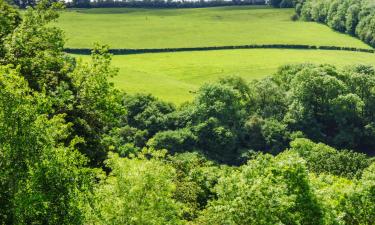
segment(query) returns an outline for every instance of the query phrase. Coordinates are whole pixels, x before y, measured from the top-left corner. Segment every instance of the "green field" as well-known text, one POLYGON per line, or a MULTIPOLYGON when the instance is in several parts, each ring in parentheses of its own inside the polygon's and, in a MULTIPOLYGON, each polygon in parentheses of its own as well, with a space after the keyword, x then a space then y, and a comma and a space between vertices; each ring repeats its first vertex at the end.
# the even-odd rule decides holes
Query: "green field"
POLYGON ((96 42, 107 44, 112 48, 160 48, 193 47, 258 44, 292 44, 344 46, 363 48, 369 48, 367 45, 356 39, 347 35, 335 32, 326 26, 318 23, 297 21, 293 22, 290 17, 294 14, 294 9, 276 9, 265 7, 242 6, 240 7, 223 7, 188 9, 139 9, 117 8, 85 9, 71 9, 63 12, 57 24, 65 31, 67 38, 67 47, 76 48, 89 48, 96 42))
MULTIPOLYGON (((340 67, 347 65, 358 64, 368 64, 375 65, 375 54, 343 51, 307 50, 256 49, 250 50, 230 50, 199 52, 190 52, 168 53, 115 56, 112 64, 120 69, 119 75, 113 79, 116 86, 130 93, 151 93, 160 98, 169 101, 179 104, 184 101, 191 100, 194 95, 193 93, 204 83, 214 81, 221 77, 234 75, 242 77, 247 80, 264 77, 275 72, 279 66, 286 64, 301 63, 306 62, 323 64, 322 63, 334 64, 340 67)), ((87 55, 82 58, 87 59, 87 55)))
MULTIPOLYGON (((80 9, 72 9, 63 12, 58 24, 66 33, 68 39, 66 47, 77 48, 90 48, 95 41, 102 43, 109 44, 110 48, 163 48, 215 46, 257 44, 293 44, 338 46, 365 48, 371 48, 359 40, 348 35, 337 33, 324 25, 312 22, 292 21, 293 9, 276 9, 265 7, 245 7, 222 7, 191 9, 128 9, 124 8, 80 9)), ((375 54, 343 51, 260 49, 250 49, 248 50, 232 50, 192 52, 182 52, 115 56, 113 62, 116 67, 120 68, 120 74, 114 80, 116 86, 130 93, 151 93, 160 98, 178 104, 192 99, 196 90, 204 83, 217 80, 221 76, 237 75, 249 80, 270 75, 276 71, 279 66, 292 63, 329 63, 341 66, 361 63, 375 65, 375 54)))

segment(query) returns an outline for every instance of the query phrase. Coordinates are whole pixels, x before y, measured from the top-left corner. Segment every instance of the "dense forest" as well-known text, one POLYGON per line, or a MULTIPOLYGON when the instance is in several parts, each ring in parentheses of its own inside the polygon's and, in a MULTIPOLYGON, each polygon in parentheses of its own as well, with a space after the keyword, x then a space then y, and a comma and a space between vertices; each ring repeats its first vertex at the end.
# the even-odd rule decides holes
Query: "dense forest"
POLYGON ((375 222, 375 162, 373 157, 375 146, 375 67, 360 65, 340 69, 330 65, 285 65, 270 77, 248 83, 237 77, 229 77, 204 85, 196 92, 194 101, 178 106, 159 100, 151 95, 141 94, 131 95, 115 88, 110 80, 118 71, 112 67, 108 47, 98 45, 93 49, 90 62, 84 62, 64 52, 64 36, 62 31, 50 24, 57 18, 61 4, 42 1, 33 8, 29 8, 22 14, 2 0, 0 2, 0 224, 369 224, 375 222))

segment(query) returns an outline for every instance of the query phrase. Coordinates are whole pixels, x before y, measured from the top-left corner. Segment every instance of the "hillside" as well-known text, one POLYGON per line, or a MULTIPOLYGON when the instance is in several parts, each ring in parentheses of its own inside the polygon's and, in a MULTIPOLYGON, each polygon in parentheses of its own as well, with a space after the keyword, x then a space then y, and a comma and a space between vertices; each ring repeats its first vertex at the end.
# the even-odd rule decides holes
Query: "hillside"
MULTIPOLYGON (((131 48, 136 49, 159 48, 176 48, 258 44, 281 44, 349 47, 371 49, 368 45, 357 39, 348 35, 335 32, 325 25, 312 22, 292 21, 293 9, 277 9, 266 7, 243 6, 245 7, 223 7, 188 9, 137 9, 117 8, 71 9, 63 12, 57 24, 65 31, 67 38, 67 48, 91 48, 96 41, 104 44, 108 44, 110 48, 131 48)), ((255 49, 253 50, 234 50, 202 52, 190 52, 115 56, 114 65, 120 69, 119 76, 113 78, 116 86, 130 93, 150 93, 164 100, 179 103, 192 99, 200 85, 228 75, 237 75, 248 81, 255 78, 260 78, 273 74, 279 66, 289 63, 330 63, 340 66, 358 63, 369 64, 375 64, 375 55, 368 53, 359 53, 343 51, 255 49)))
MULTIPOLYGON (((26 10, 19 10, 4 0, 0 1, 0 224, 13 225, 37 224, 50 225, 272 225, 374 225, 375 216, 375 51, 353 37, 335 32, 321 24, 291 21, 292 10, 245 7, 229 7, 185 10, 115 9, 70 10, 64 12, 60 24, 70 40, 66 46, 64 32, 55 26, 64 3, 45 0, 12 3, 30 5, 26 10), (180 49, 159 49, 157 54, 154 48, 219 45, 233 46, 180 49), (93 41, 106 42, 113 48, 153 48, 145 50, 111 49, 105 45, 96 44, 90 49, 93 41), (237 44, 251 45, 241 49, 237 44)), ((295 10, 301 15, 327 15, 327 26, 347 34, 347 28, 355 28, 358 38, 374 46, 375 8, 363 8, 362 0, 299 0, 295 10), (346 30, 336 29, 344 25, 346 30), (328 7, 321 9, 321 3, 328 7)), ((295 0, 274 0, 282 2, 296 3, 295 0)), ((90 4, 85 0, 78 4, 90 4)))
POLYGON ((316 23, 299 21, 295 22, 291 20, 294 9, 276 9, 265 7, 244 6, 242 7, 223 7, 188 9, 137 9, 117 8, 73 9, 63 12, 58 24, 65 32, 68 40, 66 47, 77 48, 91 48, 94 42, 106 43, 112 48, 163 48, 196 47, 257 44, 295 44, 337 46, 368 48, 368 46, 355 38, 335 32, 324 25, 316 23))
MULTIPOLYGON (((353 52, 345 51, 313 50, 265 49, 251 49, 247 50, 230 50, 199 52, 164 53, 132 55, 114 56, 113 61, 113 65, 119 69, 119 75, 114 77, 113 81, 117 87, 130 93, 150 93, 161 99, 179 104, 185 101, 192 100, 195 93, 202 84, 209 82, 216 81, 220 78, 228 76, 239 76, 243 78, 247 81, 263 78, 276 72, 277 68, 285 64, 309 63, 324 64, 324 63, 331 64, 341 67, 357 64, 364 64, 375 65, 375 55, 370 53, 353 52)), ((83 56, 78 56, 86 59, 89 57, 83 56)))

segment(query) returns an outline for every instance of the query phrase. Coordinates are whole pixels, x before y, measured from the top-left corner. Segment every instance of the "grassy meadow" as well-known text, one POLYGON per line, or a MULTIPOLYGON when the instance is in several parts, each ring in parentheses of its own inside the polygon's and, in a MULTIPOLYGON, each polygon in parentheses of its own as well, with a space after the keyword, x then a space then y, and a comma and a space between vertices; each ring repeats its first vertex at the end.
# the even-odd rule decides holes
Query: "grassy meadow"
MULTIPOLYGON (((90 48, 94 42, 104 43, 113 48, 163 48, 196 47, 253 44, 293 44, 337 46, 364 48, 371 48, 356 38, 336 32, 324 25, 312 22, 292 21, 291 17, 294 13, 294 9, 277 9, 266 7, 244 6, 240 7, 222 7, 187 9, 140 9, 118 8, 83 9, 70 9, 63 12, 57 24, 64 30, 67 37, 67 47, 74 48, 90 48)), ((112 63, 120 69, 119 75, 113 80, 116 86, 130 93, 150 93, 164 100, 170 101, 178 104, 192 99, 196 90, 204 83, 216 80, 220 77, 235 75, 240 76, 247 80, 264 77, 276 72, 277 68, 285 64, 304 63, 330 63, 341 67, 347 65, 362 63, 375 65, 375 54, 343 51, 260 49, 250 49, 246 50, 231 50, 192 52, 181 52, 115 56, 112 63)), ((79 56, 86 60, 88 56, 79 56)))
POLYGON ((242 6, 240 7, 222 7, 187 9, 152 9, 106 8, 82 9, 71 9, 63 12, 57 24, 65 31, 67 38, 67 47, 76 48, 91 48, 94 42, 106 43, 112 48, 162 48, 195 47, 255 44, 292 44, 343 46, 362 48, 369 48, 366 44, 350 36, 333 31, 325 25, 312 22, 292 21, 291 17, 294 13, 294 9, 276 9, 262 6, 242 6))
MULTIPOLYGON (((368 64, 375 65, 375 54, 365 53, 341 51, 313 50, 296 50, 274 49, 251 49, 247 50, 229 50, 198 52, 163 53, 131 55, 114 56, 112 64, 120 69, 119 75, 113 79, 116 86, 130 93, 151 93, 160 98, 178 104, 192 99, 196 90, 204 83, 214 81, 221 77, 234 75, 242 77, 249 81, 253 79, 261 78, 276 72, 277 68, 285 64, 306 63, 314 63, 321 64, 325 63, 337 65, 339 67, 355 64, 368 64)), ((79 56, 86 60, 89 56, 79 56)))

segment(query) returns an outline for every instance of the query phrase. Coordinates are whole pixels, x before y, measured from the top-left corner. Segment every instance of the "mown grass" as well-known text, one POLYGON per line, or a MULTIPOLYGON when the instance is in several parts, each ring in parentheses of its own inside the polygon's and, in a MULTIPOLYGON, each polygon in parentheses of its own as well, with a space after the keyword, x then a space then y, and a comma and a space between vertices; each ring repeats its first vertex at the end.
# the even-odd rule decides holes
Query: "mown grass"
MULTIPOLYGON (((113 79, 116 86, 130 93, 150 93, 164 100, 170 101, 178 104, 192 99, 196 90, 204 83, 214 81, 221 77, 230 76, 239 76, 248 81, 273 74, 279 67, 285 64, 305 63, 328 64, 333 64, 339 67, 355 64, 364 64, 375 65, 375 54, 367 53, 340 51, 314 50, 293 50, 271 49, 253 49, 249 50, 230 50, 199 52, 164 53, 132 55, 114 56, 112 64, 120 69, 119 75, 113 79)), ((78 56, 87 60, 88 56, 78 56)))
POLYGON ((91 48, 94 42, 106 43, 112 48, 164 48, 197 47, 256 44, 303 44, 307 45, 370 48, 366 44, 350 36, 332 31, 331 29, 324 25, 312 22, 292 21, 291 17, 294 13, 294 9, 275 9, 266 7, 242 6, 240 7, 223 7, 188 9, 139 9, 117 8, 85 9, 70 9, 63 12, 57 24, 65 31, 67 38, 67 47, 76 48, 91 48))

